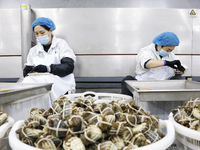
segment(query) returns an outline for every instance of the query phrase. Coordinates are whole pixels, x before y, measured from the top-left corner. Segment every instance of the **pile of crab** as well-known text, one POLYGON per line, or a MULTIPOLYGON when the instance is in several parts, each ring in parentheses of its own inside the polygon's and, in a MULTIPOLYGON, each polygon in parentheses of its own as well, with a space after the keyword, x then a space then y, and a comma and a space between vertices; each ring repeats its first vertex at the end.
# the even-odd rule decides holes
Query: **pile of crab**
POLYGON ((184 106, 178 106, 178 108, 172 110, 172 113, 175 121, 180 124, 188 128, 193 129, 199 131, 200 131, 200 100, 198 98, 193 100, 192 97, 190 100, 185 102, 184 106))
POLYGON ((8 120, 8 114, 4 112, 3 113, 0 109, 0 126, 7 122, 8 120))
POLYGON ((15 132, 19 135, 19 138, 22 142, 41 149, 70 150, 128 150, 151 144, 159 140, 165 136, 158 128, 159 121, 158 117, 151 115, 135 104, 135 100, 130 100, 127 104, 123 101, 118 101, 102 102, 99 100, 95 100, 92 96, 80 97, 72 102, 64 96, 60 96, 57 100, 54 101, 51 107, 47 111, 43 109, 32 108, 29 113, 30 117, 25 120, 23 126, 15 132))

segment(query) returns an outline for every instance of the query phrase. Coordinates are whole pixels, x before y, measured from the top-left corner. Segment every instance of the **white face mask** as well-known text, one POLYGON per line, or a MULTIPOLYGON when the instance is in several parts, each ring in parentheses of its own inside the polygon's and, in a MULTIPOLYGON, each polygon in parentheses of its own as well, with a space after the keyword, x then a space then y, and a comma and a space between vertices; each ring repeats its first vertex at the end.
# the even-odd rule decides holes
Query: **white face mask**
POLYGON ((169 52, 167 52, 162 49, 159 51, 159 55, 163 57, 165 57, 169 55, 169 52))
POLYGON ((42 45, 46 45, 50 40, 49 36, 48 35, 47 33, 46 35, 42 36, 36 38, 37 42, 41 43, 42 45))

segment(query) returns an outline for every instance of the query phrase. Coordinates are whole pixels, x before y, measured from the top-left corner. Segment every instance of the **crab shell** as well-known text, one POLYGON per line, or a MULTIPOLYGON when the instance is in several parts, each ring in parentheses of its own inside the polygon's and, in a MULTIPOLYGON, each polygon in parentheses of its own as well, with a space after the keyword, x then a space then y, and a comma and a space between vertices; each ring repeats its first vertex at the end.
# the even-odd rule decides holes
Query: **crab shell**
POLYGON ((84 111, 86 112, 83 112, 82 116, 84 120, 85 121, 90 124, 96 124, 98 121, 98 117, 99 115, 95 113, 88 111, 84 111))
POLYGON ((141 132, 144 133, 149 131, 150 129, 150 127, 146 124, 148 123, 144 123, 137 125, 132 129, 133 133, 137 133, 141 132))
POLYGON ((138 146, 133 144, 134 143, 129 143, 127 147, 126 145, 123 149, 124 150, 130 150, 138 148, 138 146))
POLYGON ((68 120, 70 129, 73 131, 71 132, 75 132, 83 130, 83 118, 80 116, 76 115, 72 115, 70 119, 68 120))
POLYGON ((63 102, 61 106, 63 107, 61 108, 63 108, 61 112, 62 116, 62 119, 67 119, 71 116, 72 112, 72 106, 71 101, 67 100, 63 102))
POLYGON ((64 150, 85 150, 85 147, 81 139, 75 136, 73 136, 69 138, 67 137, 66 137, 63 143, 63 146, 64 150))
POLYGON ((22 142, 31 146, 35 146, 34 145, 35 140, 31 138, 27 137, 23 137, 21 140, 22 142))
POLYGON ((107 103, 96 103, 92 105, 93 107, 94 112, 96 113, 100 113, 109 106, 108 105, 107 103))
POLYGON ((102 111, 101 110, 101 114, 106 115, 114 115, 114 110, 113 112, 112 108, 108 107, 106 108, 102 111))
POLYGON ((151 130, 151 132, 150 130, 147 134, 146 132, 145 135, 146 138, 149 143, 153 143, 161 139, 161 138, 157 132, 151 130))
POLYGON ((198 108, 193 108, 192 113, 195 118, 200 119, 200 109, 198 108))
POLYGON ((125 142, 127 142, 131 140, 134 134, 133 133, 132 129, 129 127, 125 127, 125 129, 122 135, 123 138, 125 142))
POLYGON ((117 146, 113 143, 110 141, 105 141, 99 144, 98 145, 98 150, 118 150, 117 146))
POLYGON ((101 138, 102 138, 102 132, 100 128, 95 125, 92 125, 88 126, 88 128, 84 131, 84 135, 81 136, 81 138, 84 144, 87 145, 91 144, 92 143, 96 143, 97 140, 101 138))
POLYGON ((4 113, 0 112, 0 126, 6 122, 8 118, 8 114, 6 113, 4 113))
POLYGON ((109 132, 107 133, 110 135, 122 135, 125 129, 124 126, 125 122, 116 122, 114 123, 113 123, 109 132))
POLYGON ((116 113, 121 112, 122 114, 123 111, 119 104, 113 101, 112 103, 111 101, 112 107, 112 108, 115 114, 116 113))
POLYGON ((29 113, 30 117, 34 116, 36 114, 40 114, 45 117, 47 117, 49 115, 47 111, 45 109, 33 108, 29 110, 29 113))
POLYGON ((113 115, 106 115, 108 116, 103 115, 99 117, 98 118, 98 126, 104 133, 104 131, 108 131, 113 123, 114 123, 115 119, 115 116, 113 115))
POLYGON ((45 149, 56 149, 56 147, 54 143, 51 139, 47 138, 43 138, 39 139, 36 143, 36 147, 38 148, 45 149))
POLYGON ((133 144, 138 146, 139 147, 144 146, 149 144, 148 142, 147 144, 146 138, 143 133, 138 133, 135 135, 134 136, 131 140, 131 141, 133 144))
POLYGON ((72 110, 72 115, 77 115, 82 116, 83 115, 84 109, 81 107, 74 107, 72 110))
POLYGON ((125 146, 124 140, 119 136, 111 136, 109 139, 117 146, 118 150, 122 150, 125 146))
POLYGON ((49 109, 48 112, 51 114, 57 114, 61 112, 62 110, 62 109, 58 102, 56 101, 55 100, 49 109))
POLYGON ((69 131, 68 126, 66 121, 59 120, 55 119, 56 120, 48 120, 47 124, 47 128, 50 130, 53 135, 60 138, 65 137, 66 137, 67 132, 69 131))
POLYGON ((61 146, 63 142, 61 141, 63 140, 56 137, 49 133, 46 133, 44 134, 38 138, 36 142, 35 143, 36 147, 44 149, 56 149, 61 146))
POLYGON ((40 114, 36 114, 33 116, 33 120, 37 121, 41 124, 39 125, 45 125, 47 121, 47 119, 40 114))
POLYGON ((17 130, 16 131, 16 132, 19 136, 19 138, 22 142, 32 146, 34 145, 34 143, 38 137, 44 133, 42 130, 34 129, 33 129, 29 126, 25 126, 27 127, 23 127, 17 130))
POLYGON ((194 129, 195 130, 200 131, 200 121, 198 120, 196 120, 190 123, 190 129, 194 129))
POLYGON ((129 126, 133 126, 132 127, 136 125, 138 121, 137 117, 136 116, 136 115, 131 114, 133 115, 127 114, 126 115, 126 120, 129 126))
POLYGON ((28 137, 36 139, 41 135, 45 133, 44 132, 43 130, 31 128, 30 126, 25 126, 27 127, 22 127, 22 131, 25 136, 28 137))

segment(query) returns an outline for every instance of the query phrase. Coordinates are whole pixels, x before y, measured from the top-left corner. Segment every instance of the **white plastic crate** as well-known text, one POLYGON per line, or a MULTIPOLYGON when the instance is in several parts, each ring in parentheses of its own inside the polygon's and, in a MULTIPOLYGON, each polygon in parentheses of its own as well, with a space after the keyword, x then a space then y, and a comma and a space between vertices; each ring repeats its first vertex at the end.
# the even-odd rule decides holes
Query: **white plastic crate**
POLYGON ((0 149, 3 150, 7 150, 8 137, 5 136, 7 136, 6 133, 9 129, 10 128, 12 127, 14 123, 14 119, 12 117, 8 116, 8 121, 2 125, 0 127, 0 149))
POLYGON ((171 114, 170 112, 169 119, 173 124, 175 129, 176 135, 176 139, 177 149, 180 150, 200 150, 200 132, 196 131, 192 129, 190 129, 181 125, 174 120, 172 112, 171 114))
POLYGON ((132 100, 132 97, 127 95, 120 94, 110 93, 98 93, 90 91, 86 91, 88 92, 81 93, 71 94, 65 95, 69 100, 73 101, 77 99, 79 97, 84 97, 90 95, 93 97, 94 97, 94 99, 110 101, 115 100, 132 100))

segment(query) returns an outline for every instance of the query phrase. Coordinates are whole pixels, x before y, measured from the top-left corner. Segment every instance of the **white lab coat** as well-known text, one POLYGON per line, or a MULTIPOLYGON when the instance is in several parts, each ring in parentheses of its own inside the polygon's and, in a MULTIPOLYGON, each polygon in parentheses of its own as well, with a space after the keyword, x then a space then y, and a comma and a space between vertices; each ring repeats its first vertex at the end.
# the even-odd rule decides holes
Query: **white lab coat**
POLYGON ((136 74, 135 78, 138 80, 165 80, 169 79, 176 74, 174 73, 175 69, 172 68, 167 66, 163 66, 155 68, 148 69, 144 68, 144 65, 146 61, 150 59, 157 60, 164 60, 171 61, 179 59, 177 58, 173 52, 170 52, 168 56, 166 57, 162 57, 162 59, 159 55, 159 53, 155 48, 155 44, 151 44, 141 49, 137 56, 136 61, 136 74))
MULTIPOLYGON (((52 64, 60 64, 62 58, 67 57, 71 58, 75 61, 76 61, 76 57, 72 49, 68 46, 67 42, 62 39, 58 38, 55 37, 57 36, 53 36, 53 38, 51 46, 47 53, 45 52, 42 45, 39 43, 35 46, 31 48, 27 57, 27 63, 24 65, 36 66, 41 64, 44 65, 49 66, 52 64)), ((53 83, 51 91, 51 98, 53 102, 56 99, 61 95, 65 94, 67 91, 72 93, 75 92, 75 83, 74 74, 72 73, 64 77, 60 77, 56 75, 50 74, 42 74, 38 75, 31 75, 24 78, 23 83, 53 83)))

